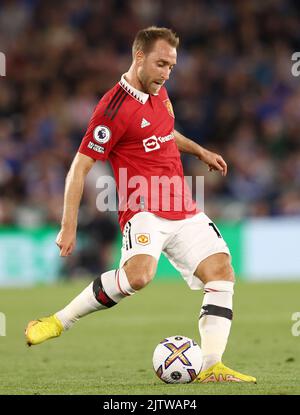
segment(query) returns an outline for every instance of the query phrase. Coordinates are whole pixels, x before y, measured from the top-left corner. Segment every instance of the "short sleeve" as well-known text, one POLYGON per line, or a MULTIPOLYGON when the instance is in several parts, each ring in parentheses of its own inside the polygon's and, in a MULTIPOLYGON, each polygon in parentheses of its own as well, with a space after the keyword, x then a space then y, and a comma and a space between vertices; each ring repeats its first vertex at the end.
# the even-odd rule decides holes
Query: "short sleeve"
POLYGON ((108 103, 107 99, 102 99, 98 104, 89 122, 87 130, 83 138, 78 151, 83 154, 88 156, 96 160, 106 161, 112 149, 124 134, 126 126, 120 117, 112 119, 105 114, 108 103))

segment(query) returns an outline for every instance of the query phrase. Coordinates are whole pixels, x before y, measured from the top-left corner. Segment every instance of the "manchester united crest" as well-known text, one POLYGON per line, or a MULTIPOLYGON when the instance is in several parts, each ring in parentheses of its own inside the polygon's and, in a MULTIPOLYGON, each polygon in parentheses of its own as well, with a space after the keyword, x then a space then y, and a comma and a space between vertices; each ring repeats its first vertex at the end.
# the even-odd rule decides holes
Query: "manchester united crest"
POLYGON ((172 104, 170 100, 171 99, 166 99, 168 100, 164 100, 163 102, 165 105, 167 109, 169 114, 174 118, 175 118, 175 117, 172 104))
POLYGON ((150 234, 146 233, 147 234, 137 234, 135 235, 137 244, 144 245, 146 245, 150 243, 150 234))

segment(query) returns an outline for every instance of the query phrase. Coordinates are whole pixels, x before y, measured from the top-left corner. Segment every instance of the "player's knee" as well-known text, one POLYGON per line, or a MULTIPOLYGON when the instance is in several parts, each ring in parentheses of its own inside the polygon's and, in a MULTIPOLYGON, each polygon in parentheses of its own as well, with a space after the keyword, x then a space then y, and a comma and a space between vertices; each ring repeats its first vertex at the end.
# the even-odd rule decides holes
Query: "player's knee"
POLYGON ((210 281, 222 280, 225 281, 235 282, 234 270, 231 264, 231 260, 229 256, 225 254, 217 254, 202 262, 197 269, 195 275, 199 277, 204 284, 210 281))
POLYGON ((129 282, 131 287, 135 290, 139 290, 143 288, 152 280, 154 276, 156 271, 157 261, 153 257, 146 255, 138 255, 131 258, 123 267, 126 273, 129 282))
POLYGON ((129 278, 128 277, 131 287, 135 290, 139 290, 143 288, 152 280, 153 276, 150 270, 146 268, 147 269, 139 268, 141 269, 137 269, 135 273, 129 278))
POLYGON ((218 261, 214 261, 212 264, 211 269, 207 269, 207 279, 220 280, 235 282, 233 266, 231 264, 230 257, 227 255, 223 255, 218 261))
POLYGON ((215 278, 219 280, 229 281, 231 282, 235 282, 235 280, 234 271, 232 266, 231 263, 226 261, 226 262, 219 264, 215 272, 215 278))
POLYGON ((154 276, 154 271, 150 268, 152 267, 142 266, 128 266, 127 268, 125 264, 124 269, 125 270, 130 286, 135 290, 139 290, 143 288, 152 280, 154 276))

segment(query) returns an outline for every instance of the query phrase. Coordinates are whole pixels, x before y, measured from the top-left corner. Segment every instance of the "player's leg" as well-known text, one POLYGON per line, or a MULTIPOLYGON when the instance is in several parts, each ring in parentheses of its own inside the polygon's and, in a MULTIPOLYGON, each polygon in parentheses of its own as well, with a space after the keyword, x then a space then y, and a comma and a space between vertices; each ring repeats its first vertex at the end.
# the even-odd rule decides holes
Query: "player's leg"
POLYGON ((90 284, 64 308, 51 316, 36 320, 29 323, 25 333, 27 342, 30 345, 38 344, 51 338, 58 337, 63 331, 69 329, 77 321, 81 318, 93 312, 110 308, 118 304, 121 300, 134 294, 150 282, 154 276, 156 271, 157 261, 153 256, 141 254, 131 257, 122 268, 106 272, 97 278, 90 284))
POLYGON ((203 260, 198 266, 194 274, 201 280, 204 285, 204 297, 199 319, 199 329, 201 340, 201 345, 203 356, 203 363, 202 370, 205 370, 221 360, 226 347, 227 342, 230 331, 232 319, 232 304, 234 281, 234 273, 230 261, 229 255, 222 253, 216 253, 203 260))
POLYGON ((68 329, 80 318, 95 311, 111 308, 117 304, 123 299, 134 294, 151 281, 155 274, 157 262, 155 258, 149 255, 137 255, 130 258, 124 266, 118 269, 109 271, 104 273, 98 277, 81 293, 68 305, 62 310, 56 313, 57 318, 62 322, 64 329, 68 329))
POLYGON ((58 319, 62 322, 64 329, 68 329, 79 319, 95 311, 108 309, 116 305, 123 299, 132 295, 149 283, 155 274, 157 262, 155 258, 149 255, 135 255, 128 260, 124 266, 118 269, 109 271, 104 273, 98 277, 69 304, 62 310, 55 314, 58 319))
MULTIPOLYGON (((203 212, 185 221, 184 226, 175 232, 170 242, 166 247, 164 252, 174 266, 182 275, 191 289, 197 289, 204 288, 204 297, 199 320, 199 329, 201 340, 201 346, 204 358, 202 372, 216 365, 218 370, 223 367, 221 361, 228 340, 232 319, 232 303, 234 280, 234 274, 231 264, 230 252, 219 231, 210 219, 203 212)), ((254 382, 255 378, 244 376, 227 368, 223 380, 237 381, 237 374, 241 380, 254 382)), ((216 377, 214 372, 211 378, 216 377)))
POLYGON ((51 316, 29 322, 25 332, 27 343, 30 345, 38 344, 48 339, 59 336, 63 331, 69 329, 78 319, 98 310, 104 310, 113 307, 124 298, 132 295, 149 283, 155 274, 158 260, 160 256, 164 237, 158 228, 159 223, 155 216, 146 212, 142 212, 135 215, 126 225, 124 229, 122 252, 119 269, 109 271, 104 273, 97 278, 64 308, 51 316))
POLYGON ((245 382, 257 382, 254 377, 242 374, 226 367, 222 362, 222 357, 226 347, 230 331, 233 313, 232 310, 232 303, 234 280, 234 273, 231 265, 230 256, 224 253, 216 253, 201 261, 194 274, 201 280, 204 285, 204 297, 199 319, 199 329, 201 340, 201 345, 203 356, 203 364, 200 375, 198 377, 198 381, 202 383, 226 381, 245 382))

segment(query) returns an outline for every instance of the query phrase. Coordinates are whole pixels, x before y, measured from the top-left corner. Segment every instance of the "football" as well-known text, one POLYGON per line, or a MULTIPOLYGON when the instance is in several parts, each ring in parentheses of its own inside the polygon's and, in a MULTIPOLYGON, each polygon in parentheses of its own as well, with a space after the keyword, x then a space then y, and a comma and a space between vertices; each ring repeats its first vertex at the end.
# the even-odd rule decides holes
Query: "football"
POLYGON ((190 383, 196 378, 200 371, 202 364, 202 352, 200 347, 193 339, 180 335, 176 335, 163 339, 156 347, 153 354, 153 366, 157 376, 165 383, 190 383))

